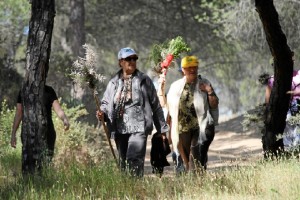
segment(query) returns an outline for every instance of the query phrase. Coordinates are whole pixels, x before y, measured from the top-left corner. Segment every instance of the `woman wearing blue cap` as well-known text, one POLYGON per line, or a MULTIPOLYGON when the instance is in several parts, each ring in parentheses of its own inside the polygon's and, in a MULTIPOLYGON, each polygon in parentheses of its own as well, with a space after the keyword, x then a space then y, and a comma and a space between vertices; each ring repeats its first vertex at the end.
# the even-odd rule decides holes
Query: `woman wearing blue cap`
POLYGON ((144 164, 146 149, 147 137, 152 132, 154 124, 158 132, 165 134, 169 129, 165 121, 163 112, 158 99, 155 88, 152 81, 148 76, 137 69, 137 64, 138 56, 132 48, 127 47, 121 49, 118 54, 119 65, 121 68, 109 82, 107 86, 101 102, 101 112, 97 112, 97 117, 100 118, 105 117, 111 137, 115 140, 119 155, 119 163, 120 167, 124 172, 127 168, 131 175, 140 177, 143 176, 144 170, 144 164))

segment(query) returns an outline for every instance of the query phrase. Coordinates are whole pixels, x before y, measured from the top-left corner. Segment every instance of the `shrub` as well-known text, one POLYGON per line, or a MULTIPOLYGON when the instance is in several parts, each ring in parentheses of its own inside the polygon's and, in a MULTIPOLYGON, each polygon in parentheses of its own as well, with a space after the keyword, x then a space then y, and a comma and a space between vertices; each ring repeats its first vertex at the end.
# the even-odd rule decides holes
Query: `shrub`
POLYGON ((11 130, 15 112, 15 109, 9 109, 6 100, 5 100, 1 103, 0 114, 0 158, 6 152, 10 146, 11 130))

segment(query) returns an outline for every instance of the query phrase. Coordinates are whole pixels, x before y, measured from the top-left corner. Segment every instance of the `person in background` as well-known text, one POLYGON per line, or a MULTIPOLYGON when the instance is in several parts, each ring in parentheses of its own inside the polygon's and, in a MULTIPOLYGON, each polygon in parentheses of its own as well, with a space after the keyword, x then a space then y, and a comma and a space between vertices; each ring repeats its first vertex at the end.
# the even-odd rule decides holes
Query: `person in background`
MULTIPOLYGON (((166 120, 170 127, 171 127, 171 123, 169 114, 167 108, 167 102, 165 88, 165 76, 163 71, 159 76, 158 83, 157 93, 159 98, 160 103, 163 109, 166 120)), ((172 154, 171 154, 173 162, 175 166, 175 170, 177 174, 179 174, 185 170, 184 167, 182 159, 178 151, 176 151, 178 150, 173 148, 172 150, 172 154)), ((167 133, 167 137, 169 141, 169 144, 172 144, 172 141, 170 135, 170 131, 168 135, 167 133)), ((178 71, 179 72, 184 76, 181 66, 179 66, 178 71)))
MULTIPOLYGON (((49 86, 45 85, 44 100, 44 106, 46 107, 47 125, 46 136, 45 140, 46 148, 45 150, 48 161, 51 161, 53 157, 56 137, 56 133, 52 119, 52 108, 60 119, 62 120, 66 131, 68 130, 70 125, 67 117, 62 109, 60 105, 56 94, 53 88, 49 86)), ((22 170, 23 174, 34 173, 36 169, 41 169, 42 161, 38 159, 30 159, 28 156, 30 150, 25 146, 25 141, 24 141, 26 137, 24 136, 21 130, 21 140, 23 145, 22 150, 22 170)), ((22 105, 21 92, 20 90, 17 100, 16 111, 13 123, 11 137, 11 147, 16 148, 17 139, 16 133, 20 124, 22 120, 23 114, 22 105)), ((39 157, 34 155, 33 155, 33 157, 39 157)))
MULTIPOLYGON (((287 92, 287 94, 291 94, 290 106, 287 114, 286 121, 287 121, 283 137, 283 144, 285 149, 287 150, 297 146, 300 145, 300 136, 298 128, 299 130, 299 125, 289 123, 289 119, 293 116, 299 114, 300 110, 300 70, 293 70, 293 74, 292 81, 291 90, 287 92)), ((266 106, 269 102, 272 88, 274 84, 274 76, 269 76, 267 79, 266 83, 265 100, 266 106)), ((293 55, 293 62, 294 60, 294 53, 293 55)))
POLYGON ((121 69, 117 72, 109 82, 104 93, 101 103, 101 111, 97 111, 96 115, 98 119, 104 119, 107 123, 108 129, 116 144, 119 156, 119 164, 122 171, 128 170, 131 175, 137 177, 142 177, 144 173, 144 163, 146 151, 147 138, 152 132, 154 123, 157 131, 165 136, 169 129, 164 117, 163 111, 159 102, 153 82, 148 76, 137 69, 138 54, 131 48, 127 47, 121 49, 118 54, 118 61, 121 69))
POLYGON ((210 109, 217 109, 218 107, 219 100, 214 91, 210 83, 205 79, 198 79, 198 58, 195 56, 186 56, 181 60, 181 65, 184 76, 180 79, 171 84, 171 86, 167 95, 167 102, 169 114, 171 118, 171 137, 173 149, 174 151, 179 153, 184 163, 185 170, 193 170, 197 168, 202 168, 206 169, 207 161, 207 154, 209 146, 213 140, 214 136, 214 125, 213 118, 210 113, 210 109))

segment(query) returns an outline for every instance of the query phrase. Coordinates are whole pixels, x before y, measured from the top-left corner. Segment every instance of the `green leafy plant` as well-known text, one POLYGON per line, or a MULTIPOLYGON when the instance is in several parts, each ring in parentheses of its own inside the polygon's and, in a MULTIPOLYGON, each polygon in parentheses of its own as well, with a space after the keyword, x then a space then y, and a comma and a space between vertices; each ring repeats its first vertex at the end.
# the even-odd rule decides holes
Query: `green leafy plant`
POLYGON ((10 147, 10 140, 12 124, 15 112, 15 109, 9 109, 7 103, 5 99, 1 104, 0 113, 0 157, 6 149, 10 147))
POLYGON ((87 123, 81 122, 79 119, 87 115, 88 113, 84 106, 82 105, 67 108, 66 104, 62 102, 62 107, 65 111, 69 119, 71 125, 69 131, 64 131, 64 127, 60 120, 58 116, 53 113, 53 119, 57 134, 56 145, 56 151, 54 158, 54 162, 56 166, 61 165, 59 164, 64 163, 64 165, 68 165, 74 160, 79 164, 93 165, 97 164, 101 161, 106 160, 107 155, 106 150, 108 147, 105 140, 105 135, 103 131, 100 131, 87 123))
POLYGON ((241 124, 242 124, 244 130, 248 130, 251 126, 254 126, 259 132, 263 132, 265 126, 264 123, 264 117, 266 106, 265 104, 261 104, 257 106, 256 106, 253 110, 249 111, 244 114, 244 119, 241 124))
POLYGON ((267 73, 264 73, 260 75, 258 80, 260 84, 265 85, 267 85, 269 80, 271 77, 272 76, 267 73))
MULTIPOLYGON (((266 104, 261 104, 257 106, 253 109, 254 110, 249 111, 244 114, 244 119, 241 124, 242 124, 244 130, 247 130, 253 127, 264 136, 266 130, 264 121, 265 119, 266 104)), ((291 146, 287 147, 286 145, 285 150, 287 154, 299 154, 300 150, 300 145, 297 145, 297 141, 295 137, 295 133, 293 132, 284 132, 284 133, 276 135, 276 139, 278 140, 283 138, 286 137, 292 138, 292 143, 296 143, 291 146)), ((300 124, 300 114, 298 114, 294 116, 289 116, 286 121, 286 125, 295 125, 300 124)))
POLYGON ((151 50, 150 56, 150 60, 153 61, 154 65, 153 70, 158 73, 162 73, 162 69, 167 69, 172 64, 173 60, 179 57, 181 53, 185 52, 189 52, 190 50, 189 46, 186 44, 181 36, 177 36, 177 37, 170 40, 166 40, 166 41, 160 44, 154 44, 151 50))

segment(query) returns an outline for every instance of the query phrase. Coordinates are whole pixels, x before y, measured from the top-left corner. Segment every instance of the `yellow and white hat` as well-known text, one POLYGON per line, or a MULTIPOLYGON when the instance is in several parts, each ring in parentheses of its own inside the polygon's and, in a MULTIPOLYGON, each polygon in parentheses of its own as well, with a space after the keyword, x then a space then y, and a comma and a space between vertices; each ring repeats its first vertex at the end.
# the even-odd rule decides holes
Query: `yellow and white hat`
POLYGON ((181 63, 181 67, 184 68, 193 67, 197 67, 199 63, 198 60, 199 59, 195 56, 187 56, 183 58, 182 57, 181 63))

